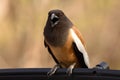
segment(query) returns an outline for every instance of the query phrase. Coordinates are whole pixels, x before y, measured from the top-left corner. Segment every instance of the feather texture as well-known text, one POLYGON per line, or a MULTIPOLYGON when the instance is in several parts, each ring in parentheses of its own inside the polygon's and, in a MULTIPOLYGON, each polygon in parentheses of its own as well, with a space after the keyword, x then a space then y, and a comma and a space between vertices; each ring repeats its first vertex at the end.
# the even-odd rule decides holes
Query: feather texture
POLYGON ((73 38, 73 40, 75 44, 77 47, 78 50, 80 50, 78 51, 82 53, 84 58, 85 64, 89 67, 90 66, 89 62, 89 58, 84 46, 81 41, 76 34, 72 28, 71 27, 70 31, 73 38))

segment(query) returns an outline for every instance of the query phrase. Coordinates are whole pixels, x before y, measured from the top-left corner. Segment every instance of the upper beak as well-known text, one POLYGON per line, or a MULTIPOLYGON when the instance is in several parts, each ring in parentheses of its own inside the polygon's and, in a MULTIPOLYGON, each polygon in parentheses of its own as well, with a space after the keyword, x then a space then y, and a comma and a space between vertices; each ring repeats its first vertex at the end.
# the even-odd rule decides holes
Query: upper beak
POLYGON ((51 16, 51 20, 55 19, 53 18, 58 18, 58 16, 57 16, 53 13, 51 16))

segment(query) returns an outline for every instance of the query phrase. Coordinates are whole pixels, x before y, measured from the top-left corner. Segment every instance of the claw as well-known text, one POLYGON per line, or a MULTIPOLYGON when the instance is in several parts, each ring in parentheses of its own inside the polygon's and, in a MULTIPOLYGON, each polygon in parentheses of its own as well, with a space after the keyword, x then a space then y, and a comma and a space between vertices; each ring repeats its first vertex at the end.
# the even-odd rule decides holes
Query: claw
POLYGON ((69 77, 71 75, 74 67, 75 67, 76 63, 73 63, 73 64, 69 66, 66 72, 68 75, 69 77))
POLYGON ((56 73, 54 72, 56 72, 59 67, 60 69, 60 65, 58 64, 54 66, 47 74, 48 77, 52 76, 52 75, 56 73))

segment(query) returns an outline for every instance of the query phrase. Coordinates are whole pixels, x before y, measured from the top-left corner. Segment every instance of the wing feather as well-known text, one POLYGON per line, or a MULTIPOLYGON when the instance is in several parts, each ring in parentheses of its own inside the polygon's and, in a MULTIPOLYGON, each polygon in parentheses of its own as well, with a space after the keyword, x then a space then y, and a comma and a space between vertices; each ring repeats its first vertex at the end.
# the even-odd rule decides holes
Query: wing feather
MULTIPOLYGON (((84 62, 87 66, 88 68, 90 66, 89 62, 89 58, 87 53, 83 44, 83 38, 80 38, 80 40, 77 34, 76 34, 72 28, 71 27, 70 31, 72 35, 73 39, 73 42, 76 47, 75 51, 76 49, 76 54, 79 55, 83 55, 84 62)), ((82 57, 78 56, 76 57, 80 58, 82 57)))

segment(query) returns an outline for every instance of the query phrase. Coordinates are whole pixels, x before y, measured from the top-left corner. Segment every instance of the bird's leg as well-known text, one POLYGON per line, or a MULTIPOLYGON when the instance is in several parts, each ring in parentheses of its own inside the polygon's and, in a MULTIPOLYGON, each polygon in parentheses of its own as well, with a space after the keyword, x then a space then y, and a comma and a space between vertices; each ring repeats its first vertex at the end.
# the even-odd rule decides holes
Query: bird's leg
POLYGON ((68 75, 69 77, 71 75, 74 67, 75 67, 76 63, 73 63, 73 64, 69 66, 66 72, 68 75))
POLYGON ((56 74, 54 73, 58 70, 57 69, 61 67, 60 64, 56 64, 47 74, 48 77, 52 76, 54 74, 56 74))

